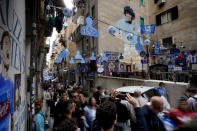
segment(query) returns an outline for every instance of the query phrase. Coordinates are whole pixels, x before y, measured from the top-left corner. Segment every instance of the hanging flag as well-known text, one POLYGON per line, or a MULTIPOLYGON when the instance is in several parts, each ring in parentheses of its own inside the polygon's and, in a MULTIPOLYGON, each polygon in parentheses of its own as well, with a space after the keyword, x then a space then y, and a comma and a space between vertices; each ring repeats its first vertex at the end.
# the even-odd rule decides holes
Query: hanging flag
POLYGON ((151 41, 148 39, 147 38, 144 42, 145 45, 150 45, 151 41))
POLYGON ((75 60, 74 62, 73 57, 71 57, 70 62, 70 64, 75 64, 75 60))
POLYGON ((80 59, 81 61, 82 57, 79 50, 77 50, 77 52, 75 56, 75 59, 80 59))
POLYGON ((96 60, 96 57, 94 56, 94 52, 92 52, 92 57, 91 55, 90 60, 96 60))
POLYGON ((110 35, 114 35, 116 31, 116 28, 114 26, 110 26, 108 29, 108 31, 110 35))
POLYGON ((107 62, 108 60, 108 58, 104 52, 102 59, 102 60, 107 62))
POLYGON ((92 19, 88 16, 86 19, 87 26, 86 24, 86 26, 82 26, 81 29, 81 35, 91 36, 96 37, 98 37, 98 33, 97 29, 93 28, 92 25, 92 19))
POLYGON ((145 25, 141 26, 141 34, 154 34, 155 30, 155 24, 151 24, 153 25, 145 25))
POLYGON ((69 8, 64 8, 63 11, 64 16, 68 18, 70 18, 72 15, 72 10, 68 9, 69 8))
POLYGON ((56 63, 61 63, 61 58, 62 57, 58 56, 55 62, 56 63))
POLYGON ((153 43, 155 44, 154 53, 156 54, 160 54, 160 48, 158 43, 157 42, 153 43))
POLYGON ((67 57, 68 50, 65 50, 63 47, 62 50, 58 57, 65 58, 67 57))
POLYGON ((85 64, 85 61, 83 57, 82 58, 80 63, 82 64, 85 64))
POLYGON ((140 37, 138 35, 137 40, 137 44, 135 46, 136 50, 139 51, 144 51, 144 47, 143 46, 140 42, 140 37))

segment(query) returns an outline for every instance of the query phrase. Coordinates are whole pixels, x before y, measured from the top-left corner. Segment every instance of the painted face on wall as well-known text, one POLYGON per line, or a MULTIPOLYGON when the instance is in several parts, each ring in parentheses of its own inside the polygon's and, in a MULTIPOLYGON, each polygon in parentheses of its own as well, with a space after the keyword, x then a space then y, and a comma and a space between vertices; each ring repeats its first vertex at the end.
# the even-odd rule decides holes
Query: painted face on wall
POLYGON ((127 20, 127 21, 131 23, 132 17, 129 13, 126 13, 125 16, 127 20))
POLYGON ((2 75, 6 81, 8 78, 8 73, 10 61, 10 49, 11 43, 10 41, 9 34, 8 32, 4 32, 2 36, 1 45, 1 51, 2 67, 2 75))

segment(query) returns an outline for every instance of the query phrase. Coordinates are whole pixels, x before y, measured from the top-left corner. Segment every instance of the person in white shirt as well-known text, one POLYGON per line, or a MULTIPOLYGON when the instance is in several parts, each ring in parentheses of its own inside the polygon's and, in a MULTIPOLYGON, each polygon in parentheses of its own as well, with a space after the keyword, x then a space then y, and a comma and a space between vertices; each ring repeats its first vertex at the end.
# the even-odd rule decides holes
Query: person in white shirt
POLYGON ((197 63, 197 57, 196 50, 193 50, 189 53, 191 53, 187 58, 187 62, 189 65, 190 67, 191 65, 192 64, 197 63))

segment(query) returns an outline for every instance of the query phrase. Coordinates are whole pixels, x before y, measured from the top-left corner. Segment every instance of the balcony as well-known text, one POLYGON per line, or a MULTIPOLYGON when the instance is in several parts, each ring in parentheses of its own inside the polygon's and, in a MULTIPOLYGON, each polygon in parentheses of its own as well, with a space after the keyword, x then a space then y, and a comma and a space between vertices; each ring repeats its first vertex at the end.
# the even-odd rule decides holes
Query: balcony
POLYGON ((87 0, 73 0, 74 4, 75 7, 80 8, 85 8, 87 3, 87 0))

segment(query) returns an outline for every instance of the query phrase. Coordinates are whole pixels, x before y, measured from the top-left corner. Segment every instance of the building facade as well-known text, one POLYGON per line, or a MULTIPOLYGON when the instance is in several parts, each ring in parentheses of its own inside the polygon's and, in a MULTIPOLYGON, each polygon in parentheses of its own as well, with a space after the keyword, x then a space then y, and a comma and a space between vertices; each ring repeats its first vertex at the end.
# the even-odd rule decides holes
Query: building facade
POLYGON ((149 23, 154 24, 156 24, 156 28, 155 33, 151 38, 154 40, 159 41, 160 45, 162 45, 167 48, 170 49, 173 43, 175 43, 179 49, 180 48, 185 47, 185 50, 189 50, 196 49, 196 45, 197 41, 196 37, 197 35, 197 14, 196 16, 197 8, 197 4, 196 0, 186 0, 188 1, 182 0, 156 0, 152 1, 150 0, 149 3, 149 7, 150 7, 148 11, 149 23))
MULTIPOLYGON (((77 48, 82 52, 87 52, 84 54, 91 54, 92 50, 98 54, 107 51, 119 52, 124 54, 125 50, 123 49, 125 48, 122 40, 116 38, 108 34, 108 30, 110 25, 116 26, 116 22, 122 18, 124 18, 124 13, 123 8, 126 6, 130 6, 134 10, 135 14, 135 20, 139 25, 143 25, 156 24, 156 29, 154 35, 145 35, 142 39, 142 44, 145 38, 149 38, 153 41, 157 41, 160 45, 170 49, 172 44, 176 43, 179 48, 183 48, 183 46, 187 50, 195 49, 196 37, 196 32, 197 28, 196 23, 197 19, 195 13, 197 9, 197 4, 195 0, 190 0, 186 1, 182 0, 153 0, 155 1, 147 0, 149 1, 141 0, 137 1, 131 0, 125 1, 109 0, 111 1, 99 0, 74 0, 75 8, 77 8, 77 11, 73 17, 73 22, 77 23, 79 18, 85 18, 88 16, 92 17, 93 21, 93 27, 98 29, 99 36, 98 38, 83 36, 80 35, 80 30, 81 26, 79 25, 77 29, 73 35, 73 40, 75 40, 77 44, 77 48)), ((81 23, 85 24, 85 20, 81 23)))
MULTIPOLYGON (((73 17, 73 22, 77 22, 78 26, 76 30, 73 34, 73 39, 76 43, 77 45, 77 49, 81 51, 83 56, 87 59, 91 56, 91 52, 95 52, 96 55, 107 52, 107 51, 114 52, 118 53, 120 56, 121 52, 128 60, 132 57, 130 56, 135 56, 134 60, 140 59, 139 58, 139 52, 136 52, 134 47, 137 42, 137 37, 140 33, 140 25, 149 24, 148 9, 149 5, 148 1, 142 1, 144 0, 138 1, 131 0, 129 1, 121 1, 113 0, 109 1, 101 0, 89 0, 91 1, 85 0, 86 1, 82 0, 79 1, 75 0, 74 3, 77 9, 77 11, 73 17), (128 6, 133 9, 133 10, 135 14, 135 19, 133 23, 129 24, 129 28, 133 31, 130 32, 134 34, 135 40, 130 43, 125 44, 124 40, 120 39, 109 34, 109 30, 110 26, 113 26, 118 28, 120 27, 117 27, 119 21, 123 20, 125 18, 124 9, 127 5, 128 6), (81 36, 80 31, 81 26, 86 25, 85 20, 87 16, 91 17, 93 21, 93 25, 92 26, 98 30, 98 38, 95 37, 81 36), (82 23, 78 23, 80 18, 84 18, 84 21, 82 23), (132 52, 129 50, 133 50, 134 54, 129 54, 132 52)), ((144 40, 142 37, 141 42, 144 40)), ((127 23, 126 26, 128 26, 127 23)))

